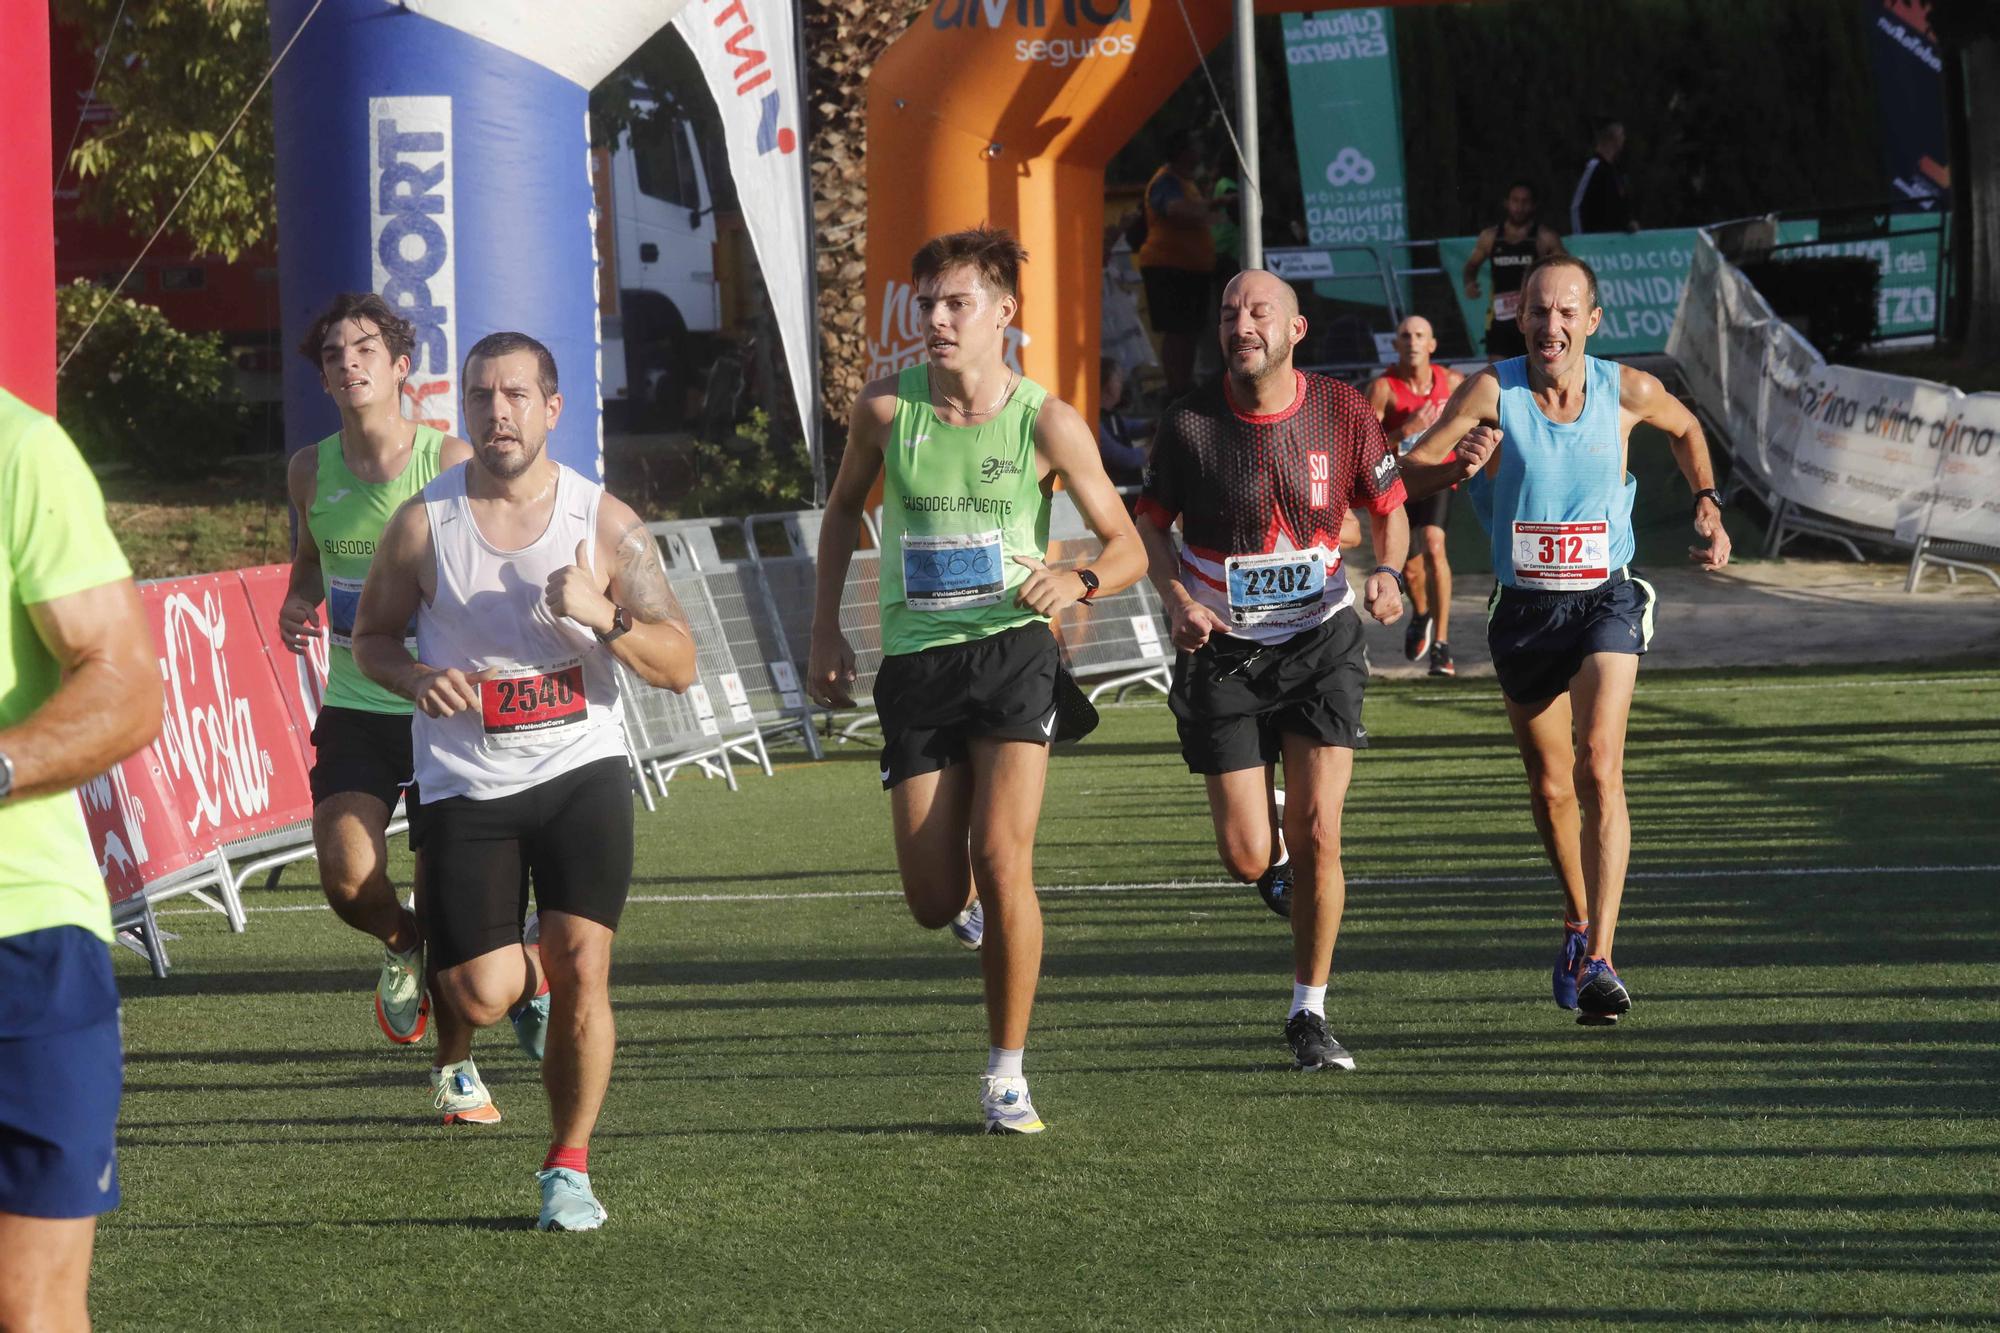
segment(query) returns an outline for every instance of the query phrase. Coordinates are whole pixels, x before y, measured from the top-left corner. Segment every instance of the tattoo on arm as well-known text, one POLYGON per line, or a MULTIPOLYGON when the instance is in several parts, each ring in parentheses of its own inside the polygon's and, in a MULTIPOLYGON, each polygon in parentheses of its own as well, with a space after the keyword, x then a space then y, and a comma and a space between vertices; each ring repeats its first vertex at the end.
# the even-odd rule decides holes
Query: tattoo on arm
POLYGON ((621 537, 615 551, 616 568, 615 579, 621 603, 636 621, 644 623, 672 623, 686 630, 685 616, 665 574, 653 536, 642 521, 634 523, 621 537))

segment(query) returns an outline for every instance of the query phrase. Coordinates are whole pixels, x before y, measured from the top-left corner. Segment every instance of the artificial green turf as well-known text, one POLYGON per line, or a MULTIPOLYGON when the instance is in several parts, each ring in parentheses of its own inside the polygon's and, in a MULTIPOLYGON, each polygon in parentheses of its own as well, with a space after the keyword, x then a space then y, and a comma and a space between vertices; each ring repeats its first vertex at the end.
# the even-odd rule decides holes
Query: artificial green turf
POLYGON ((1200 785, 1177 761, 1170 716, 1156 702, 1108 709, 1100 733, 1053 765, 1038 857, 1040 884, 1140 886, 1044 895, 1049 949, 1028 1067, 1049 1134, 1001 1142, 974 1133, 985 1042, 973 956, 912 926, 896 896, 883 797, 867 750, 745 778, 741 793, 683 776, 656 815, 640 814, 638 896, 618 940, 619 1061, 591 1163, 611 1223, 589 1237, 529 1232, 548 1117, 535 1077, 503 1027, 478 1049, 505 1123, 444 1131, 429 1110, 422 1051, 389 1050, 369 1014, 370 950, 323 911, 257 912, 316 902, 305 870, 253 899, 250 931, 235 938, 211 915, 173 915, 175 973, 158 983, 121 954, 129 1060, 121 1155, 125 1205, 101 1226, 93 1304, 102 1328, 415 1329, 1358 1327, 1980 1325, 2000 1309, 2000 911, 2000 672, 1972 668, 1656 674, 1642 678, 1629 764, 1637 848, 1618 951, 1636 1009, 1616 1030, 1581 1029, 1549 1003, 1557 898, 1542 868, 1492 682, 1376 684, 1347 819, 1349 907, 1329 999, 1332 1028, 1360 1061, 1354 1074, 1291 1074, 1279 1036, 1289 992, 1288 935, 1245 888, 1219 886, 1200 785))

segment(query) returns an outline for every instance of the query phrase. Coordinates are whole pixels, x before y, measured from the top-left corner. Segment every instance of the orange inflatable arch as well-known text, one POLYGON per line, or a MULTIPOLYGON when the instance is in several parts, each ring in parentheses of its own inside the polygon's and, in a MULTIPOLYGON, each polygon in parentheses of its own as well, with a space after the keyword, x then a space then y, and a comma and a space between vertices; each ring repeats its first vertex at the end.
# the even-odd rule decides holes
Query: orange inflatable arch
MULTIPOLYGON (((932 0, 926 11, 884 52, 870 76, 867 107, 868 249, 866 292, 871 379, 915 363, 925 356, 908 272, 911 255, 930 236, 987 222, 1014 230, 1031 255, 1023 275, 1018 351, 1021 369, 1095 421, 1098 376, 1104 167, 1232 27, 1232 0, 932 0)), ((1257 14, 1355 9, 1336 0, 1255 0, 1257 14)))

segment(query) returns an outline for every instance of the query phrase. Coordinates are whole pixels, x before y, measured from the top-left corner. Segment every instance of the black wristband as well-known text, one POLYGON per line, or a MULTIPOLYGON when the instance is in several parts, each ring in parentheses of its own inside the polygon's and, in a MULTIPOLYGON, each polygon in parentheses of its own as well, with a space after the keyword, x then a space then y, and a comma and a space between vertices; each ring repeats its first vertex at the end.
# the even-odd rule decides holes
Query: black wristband
POLYGON ((1693 511, 1698 516, 1700 503, 1704 498, 1713 501, 1719 512, 1723 506, 1723 498, 1721 492, 1714 488, 1703 488, 1695 492, 1693 500, 1693 511))
POLYGON ((1407 596, 1408 590, 1407 580, 1401 571, 1385 564, 1377 566, 1371 573, 1388 573, 1396 582, 1401 593, 1407 596))

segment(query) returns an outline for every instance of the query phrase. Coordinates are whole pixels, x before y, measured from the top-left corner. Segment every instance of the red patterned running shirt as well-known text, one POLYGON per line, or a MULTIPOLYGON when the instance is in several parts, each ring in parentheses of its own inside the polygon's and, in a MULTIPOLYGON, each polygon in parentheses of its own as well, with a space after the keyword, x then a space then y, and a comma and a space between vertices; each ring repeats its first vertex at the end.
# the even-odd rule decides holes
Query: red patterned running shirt
POLYGON ((1355 601, 1338 550, 1343 515, 1352 506, 1386 517, 1407 499, 1393 452, 1365 398, 1342 381, 1296 370, 1297 392, 1289 407, 1265 416, 1236 411, 1223 377, 1170 407, 1158 431, 1138 509, 1165 530, 1178 518, 1182 526, 1182 583, 1195 598, 1217 614, 1233 636, 1274 644, 1319 625, 1355 601))

